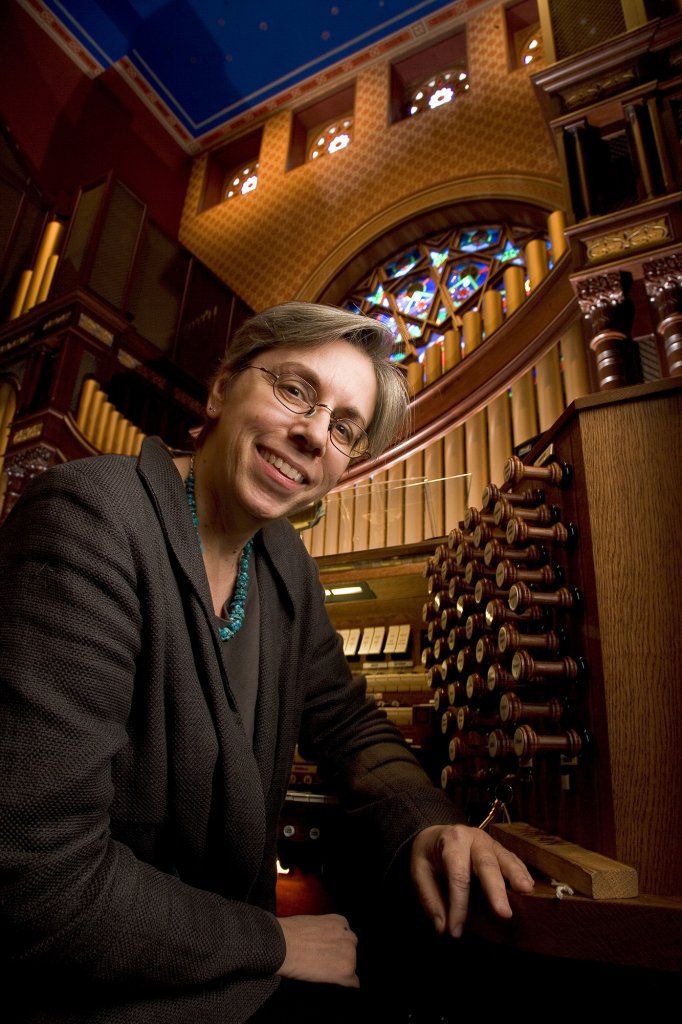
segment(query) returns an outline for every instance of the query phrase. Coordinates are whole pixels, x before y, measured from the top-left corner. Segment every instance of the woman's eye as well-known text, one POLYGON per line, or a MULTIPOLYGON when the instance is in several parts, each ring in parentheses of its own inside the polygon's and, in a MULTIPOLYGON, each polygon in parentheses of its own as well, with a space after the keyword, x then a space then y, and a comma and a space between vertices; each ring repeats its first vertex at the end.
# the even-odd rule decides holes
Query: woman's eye
POLYGON ((286 379, 278 382, 278 389, 284 398, 293 401, 302 407, 307 407, 313 404, 314 400, 310 396, 309 391, 304 382, 300 382, 296 380, 286 379))
POLYGON ((353 426, 349 421, 337 420, 334 423, 334 434, 344 441, 349 442, 353 439, 355 432, 353 426))

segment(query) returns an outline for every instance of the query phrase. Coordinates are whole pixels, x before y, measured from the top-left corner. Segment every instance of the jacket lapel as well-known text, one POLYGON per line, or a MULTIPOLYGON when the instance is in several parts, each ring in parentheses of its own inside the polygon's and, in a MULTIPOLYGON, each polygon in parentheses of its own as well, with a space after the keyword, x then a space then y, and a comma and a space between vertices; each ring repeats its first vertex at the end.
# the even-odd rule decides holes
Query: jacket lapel
MULTIPOLYGON (((196 535, 187 506, 183 482, 165 445, 157 438, 145 439, 138 461, 138 470, 154 507, 182 588, 186 622, 193 648, 194 658, 218 739, 220 758, 214 788, 214 828, 223 839, 225 870, 229 864, 231 891, 247 894, 260 869, 265 843, 265 788, 250 743, 244 731, 223 665, 208 582, 196 535)), ((262 743, 267 748, 268 736, 264 733, 262 743)))

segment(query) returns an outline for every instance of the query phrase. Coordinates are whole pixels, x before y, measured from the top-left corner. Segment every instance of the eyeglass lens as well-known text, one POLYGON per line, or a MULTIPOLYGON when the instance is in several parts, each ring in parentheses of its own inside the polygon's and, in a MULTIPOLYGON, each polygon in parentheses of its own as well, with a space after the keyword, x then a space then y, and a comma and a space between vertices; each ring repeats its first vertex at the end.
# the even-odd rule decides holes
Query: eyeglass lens
MULTIPOLYGON (((291 411, 304 414, 312 412, 318 404, 316 391, 309 383, 296 375, 287 375, 278 376, 273 382, 273 391, 279 402, 291 411)), ((364 430, 351 419, 337 417, 332 414, 330 421, 330 438, 335 447, 345 454, 357 457, 366 453, 369 446, 369 439, 364 430)))

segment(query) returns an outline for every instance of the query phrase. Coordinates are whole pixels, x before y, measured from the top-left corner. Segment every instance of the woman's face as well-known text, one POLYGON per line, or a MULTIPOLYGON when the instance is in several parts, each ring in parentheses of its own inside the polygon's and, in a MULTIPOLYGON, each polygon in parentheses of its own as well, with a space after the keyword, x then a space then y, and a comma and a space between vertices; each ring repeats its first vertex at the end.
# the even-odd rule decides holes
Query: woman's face
POLYGON ((366 429, 372 419, 377 397, 377 384, 372 362, 362 351, 341 339, 316 348, 281 347, 254 355, 252 367, 217 381, 210 396, 208 417, 218 421, 206 440, 201 457, 210 494, 226 527, 253 531, 266 522, 290 514, 320 499, 336 484, 347 467, 349 458, 331 443, 329 433, 330 411, 319 407, 310 418, 287 410, 273 395, 272 379, 253 366, 263 367, 275 374, 291 371, 312 385, 317 393, 317 401, 329 407, 337 417, 349 417, 366 429))

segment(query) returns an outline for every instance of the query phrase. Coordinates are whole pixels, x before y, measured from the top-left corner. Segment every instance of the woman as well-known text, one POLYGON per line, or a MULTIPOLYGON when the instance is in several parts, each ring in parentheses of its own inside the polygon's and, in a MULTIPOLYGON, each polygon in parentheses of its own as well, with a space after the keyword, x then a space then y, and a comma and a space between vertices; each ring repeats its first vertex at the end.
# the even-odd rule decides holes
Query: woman
POLYGON ((324 982, 331 993, 357 988, 356 938, 341 915, 275 917, 276 835, 296 742, 361 825, 373 859, 364 868, 383 878, 402 849, 426 912, 439 932, 462 933, 470 873, 476 874, 494 910, 509 917, 505 878, 520 892, 533 886, 525 867, 483 833, 463 826, 451 802, 433 787, 383 713, 366 700, 362 680, 352 677, 325 610, 318 572, 286 517, 327 494, 353 460, 382 452, 405 422, 406 398, 401 372, 387 361, 391 337, 378 322, 330 307, 293 302, 256 315, 237 332, 210 388, 204 427, 193 455, 172 455, 157 438, 145 441, 139 458, 104 456, 65 464, 33 481, 0 532, 0 575, 3 601, 0 708, 0 868, 3 939, 11 967, 8 983, 19 987, 27 1021, 216 1022, 281 1019, 279 984, 324 982))

